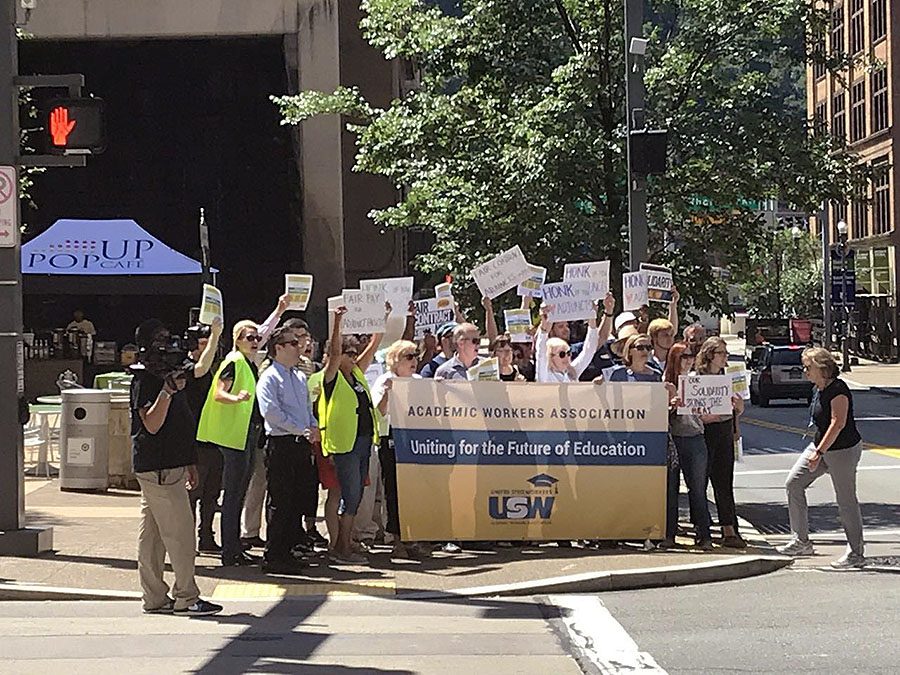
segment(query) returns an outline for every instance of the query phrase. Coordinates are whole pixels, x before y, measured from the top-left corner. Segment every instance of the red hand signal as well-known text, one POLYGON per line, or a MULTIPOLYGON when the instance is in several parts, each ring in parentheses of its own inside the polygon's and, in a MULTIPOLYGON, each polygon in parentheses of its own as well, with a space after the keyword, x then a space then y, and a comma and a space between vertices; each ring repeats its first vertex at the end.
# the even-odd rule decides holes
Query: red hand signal
POLYGON ((60 106, 56 108, 51 112, 50 119, 50 129, 53 145, 63 147, 67 145, 67 138, 76 124, 76 120, 68 120, 68 108, 60 106))

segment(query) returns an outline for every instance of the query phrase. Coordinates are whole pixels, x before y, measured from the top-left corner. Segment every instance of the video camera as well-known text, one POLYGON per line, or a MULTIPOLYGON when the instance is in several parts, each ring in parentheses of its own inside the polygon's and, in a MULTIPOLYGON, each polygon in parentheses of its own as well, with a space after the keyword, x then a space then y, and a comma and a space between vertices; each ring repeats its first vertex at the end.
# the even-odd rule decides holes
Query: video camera
POLYGON ((167 336, 153 342, 149 347, 140 347, 138 358, 147 371, 163 379, 170 377, 176 379, 185 375, 194 368, 194 364, 188 357, 185 338, 178 336, 167 336))

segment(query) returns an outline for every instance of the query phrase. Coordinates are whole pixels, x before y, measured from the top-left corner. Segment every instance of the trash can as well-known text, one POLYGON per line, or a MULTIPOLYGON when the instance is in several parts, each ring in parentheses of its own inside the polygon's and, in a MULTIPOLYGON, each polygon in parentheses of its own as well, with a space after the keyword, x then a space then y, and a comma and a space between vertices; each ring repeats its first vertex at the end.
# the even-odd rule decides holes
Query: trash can
POLYGON ((108 452, 109 462, 109 487, 127 489, 139 489, 133 470, 130 428, 131 419, 130 412, 130 400, 128 395, 121 395, 112 390, 108 430, 109 438, 108 452))
POLYGON ((60 440, 60 490, 106 490, 108 486, 109 458, 109 421, 111 401, 110 390, 87 389, 62 390, 62 406, 60 440))

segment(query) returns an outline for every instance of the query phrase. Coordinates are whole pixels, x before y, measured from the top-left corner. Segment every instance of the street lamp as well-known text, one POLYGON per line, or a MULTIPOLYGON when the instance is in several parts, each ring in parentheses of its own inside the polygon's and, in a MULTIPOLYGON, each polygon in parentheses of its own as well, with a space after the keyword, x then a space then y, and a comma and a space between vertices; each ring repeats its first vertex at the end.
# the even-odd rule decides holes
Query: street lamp
POLYGON ((847 301, 847 281, 846 258, 848 235, 848 227, 845 221, 842 220, 837 223, 837 228, 839 243, 839 249, 841 268, 841 301, 844 321, 842 328, 842 361, 841 372, 851 372, 849 356, 849 329, 850 313, 847 301))

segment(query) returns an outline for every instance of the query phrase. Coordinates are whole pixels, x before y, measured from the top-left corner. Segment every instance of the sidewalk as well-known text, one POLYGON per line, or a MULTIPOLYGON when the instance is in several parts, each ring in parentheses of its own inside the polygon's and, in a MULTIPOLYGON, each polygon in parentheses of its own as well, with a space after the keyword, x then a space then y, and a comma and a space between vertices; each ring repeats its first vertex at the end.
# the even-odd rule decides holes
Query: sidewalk
MULTIPOLYGON (((554 545, 467 551, 454 555, 438 553, 423 562, 392 561, 388 547, 374 549, 369 566, 330 567, 322 557, 313 561, 304 576, 267 576, 256 567, 221 568, 215 556, 197 557, 197 581, 204 596, 219 600, 266 599, 298 595, 351 594, 377 596, 438 597, 449 593, 461 596, 524 595, 541 593, 586 592, 721 581, 771 572, 790 564, 789 560, 776 555, 759 534, 748 528, 744 535, 755 545, 743 551, 720 548, 708 553, 688 548, 692 539, 679 538, 679 549, 665 552, 644 552, 639 545, 624 545, 615 549, 560 548, 554 545)), ((136 565, 136 549, 140 496, 135 492, 112 490, 105 494, 60 492, 56 480, 27 479, 26 484, 27 525, 53 526, 55 552, 35 558, 0 558, 0 599, 132 599, 140 596, 136 565)))

